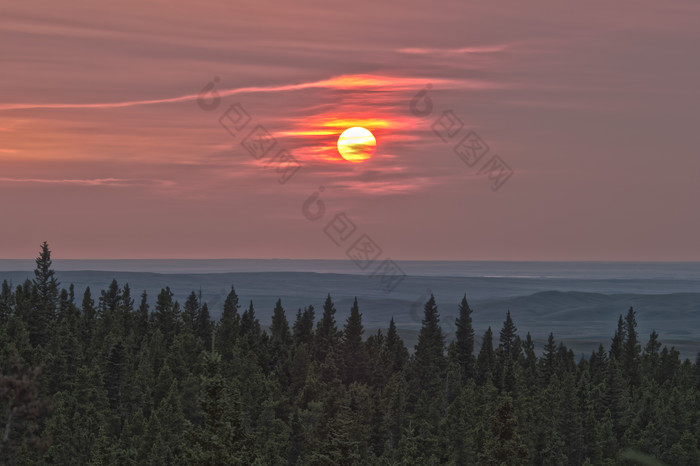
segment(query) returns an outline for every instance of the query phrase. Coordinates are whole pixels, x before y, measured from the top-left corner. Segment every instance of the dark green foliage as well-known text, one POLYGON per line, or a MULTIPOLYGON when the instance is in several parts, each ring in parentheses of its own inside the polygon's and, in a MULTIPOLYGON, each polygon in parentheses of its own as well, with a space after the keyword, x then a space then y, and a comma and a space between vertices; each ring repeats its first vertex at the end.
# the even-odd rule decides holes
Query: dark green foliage
POLYGON ((495 355, 493 345, 493 336, 491 328, 489 327, 483 337, 481 349, 477 358, 476 366, 477 372, 476 376, 478 384, 483 385, 493 382, 493 373, 495 369, 495 355))
POLYGON ((30 334, 30 339, 33 345, 44 345, 48 342, 50 329, 54 319, 57 305, 59 292, 58 289, 59 284, 52 269, 51 253, 46 242, 41 245, 41 251, 39 256, 36 260, 36 267, 34 271, 35 278, 32 283, 32 304, 28 321, 30 334))
POLYGON ((323 307, 323 313, 321 318, 317 325, 314 337, 315 341, 314 349, 316 359, 323 361, 330 351, 335 350, 339 342, 342 334, 337 327, 335 317, 336 310, 329 293, 323 307))
POLYGON ((624 323, 625 339, 622 349, 622 358, 623 370, 631 385, 636 386, 640 383, 639 364, 639 359, 641 350, 636 329, 637 324, 634 309, 630 307, 624 323))
POLYGON ((224 303, 223 312, 221 318, 216 327, 216 333, 215 348, 222 356, 226 360, 230 360, 233 356, 233 349, 240 334, 240 316, 238 312, 240 306, 238 297, 233 286, 224 303))
POLYGON ((678 465, 700 465, 700 353, 695 361, 682 360, 676 348, 663 346, 653 331, 642 351, 634 309, 619 319, 609 351, 602 345, 586 359, 579 359, 550 333, 545 345, 538 347, 529 333, 522 340, 508 311, 495 347, 491 327, 485 332, 475 359, 472 311, 464 297, 460 302, 454 341, 447 346, 434 296, 427 301, 415 351, 410 356, 392 317, 387 330, 378 330, 364 340, 363 317, 356 299, 341 331, 336 325, 334 305, 329 295, 318 323, 312 305, 298 311, 291 329, 280 300, 276 303, 268 333, 258 321, 252 301, 241 315, 237 292, 231 287, 220 321, 213 325, 206 303, 192 291, 181 310, 168 286, 159 293, 151 315, 145 292, 136 309, 129 286, 112 281, 100 294, 97 307, 89 288, 77 307, 73 288, 59 289, 50 266, 50 250, 43 244, 34 279, 15 286, 5 282, 0 289, 0 464, 294 464, 413 464, 417 465, 626 464, 631 460, 678 465))
POLYGON ((525 460, 528 458, 528 453, 517 431, 518 422, 515 417, 512 399, 506 396, 499 404, 490 420, 488 433, 483 452, 479 456, 479 463, 484 465, 513 466, 525 464, 525 460))
POLYGON ((41 412, 45 407, 45 402, 40 398, 38 379, 40 373, 39 369, 28 369, 23 366, 18 357, 14 355, 10 364, 3 368, 0 378, 0 424, 0 458, 10 459, 9 463, 16 463, 12 459, 24 448, 29 448, 43 450, 48 447, 48 439, 42 438, 39 428, 38 420, 41 412))
POLYGON ((476 373, 475 369, 474 344, 474 330, 472 326, 472 311, 468 304, 465 294, 458 308, 459 315, 455 321, 456 329, 456 336, 453 349, 454 358, 460 367, 460 372, 463 382, 475 377, 476 373))
POLYGON ((354 382, 361 383, 368 383, 370 365, 367 353, 362 340, 362 336, 364 332, 362 324, 362 316, 359 311, 357 299, 356 297, 345 326, 343 332, 341 347, 341 379, 347 386, 354 382))

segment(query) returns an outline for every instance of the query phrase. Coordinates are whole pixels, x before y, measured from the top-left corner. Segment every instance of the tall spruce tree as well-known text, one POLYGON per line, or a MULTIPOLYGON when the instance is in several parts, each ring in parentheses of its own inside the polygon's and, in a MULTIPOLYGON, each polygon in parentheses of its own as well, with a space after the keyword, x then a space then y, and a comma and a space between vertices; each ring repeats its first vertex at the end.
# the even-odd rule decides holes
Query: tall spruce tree
POLYGON ((390 374, 403 370, 409 359, 409 353, 398 333, 393 317, 392 316, 385 340, 385 350, 388 356, 389 362, 388 368, 390 374))
POLYGON ((281 361, 285 361, 289 354, 291 348, 292 340, 289 324, 282 306, 281 299, 277 299, 273 312, 272 321, 270 329, 270 336, 271 356, 274 360, 281 361))
POLYGON ((615 359, 619 361, 622 357, 623 349, 624 342, 626 338, 625 331, 625 325, 621 314, 618 320, 617 329, 613 337, 611 342, 610 353, 610 358, 615 359))
POLYGON ((317 360, 323 361, 329 352, 336 349, 341 337, 342 333, 337 327, 335 317, 336 309, 329 293, 324 303, 322 316, 317 325, 315 335, 315 355, 317 360))
POLYGON ((368 357, 363 344, 362 337, 364 330, 362 323, 362 316, 359 310, 357 298, 355 298, 354 302, 344 328, 341 346, 341 379, 347 386, 354 382, 361 383, 365 383, 368 381, 369 363, 368 357))
POLYGON ((50 334, 51 325, 55 317, 58 302, 59 292, 58 288, 59 284, 55 277, 55 273, 52 268, 51 252, 47 242, 42 242, 40 254, 36 259, 36 266, 34 273, 33 287, 36 294, 36 300, 34 304, 29 322, 30 339, 33 345, 41 345, 45 346, 48 341, 50 334))
POLYGON ((311 346, 314 338, 313 326, 315 318, 314 306, 310 305, 303 310, 299 309, 296 316, 296 319, 293 325, 293 337, 294 345, 298 347, 301 343, 311 346))
POLYGON ((495 354, 493 346, 493 334, 490 326, 484 334, 481 348, 476 361, 476 380, 479 385, 483 385, 493 382, 493 378, 495 367, 495 354))
POLYGON ((215 349, 221 356, 222 360, 229 361, 233 358, 233 349, 240 334, 240 317, 238 310, 240 307, 238 296, 233 286, 230 291, 225 300, 222 314, 220 319, 216 328, 215 349))
POLYGON ((445 338, 439 323, 439 315, 434 296, 432 294, 424 306, 424 315, 415 350, 410 365, 410 391, 409 404, 413 406, 417 417, 423 420, 422 432, 426 435, 425 429, 433 430, 437 428, 440 418, 444 413, 444 393, 447 362, 445 355, 445 338))
POLYGON ((498 384, 500 388, 509 392, 513 390, 515 386, 516 377, 515 372, 516 369, 515 364, 518 359, 520 350, 517 338, 517 329, 508 310, 507 315, 499 335, 500 342, 497 354, 499 374, 498 384))
POLYGON ((455 352, 457 361, 460 367, 461 374, 463 383, 475 376, 475 367, 476 361, 474 355, 474 330, 472 326, 472 309, 470 308, 465 294, 459 306, 458 311, 459 315, 455 321, 456 331, 455 352))
POLYGON ((631 306, 624 320, 624 326, 625 340, 622 349, 622 366, 623 372, 632 387, 637 387, 640 383, 640 377, 639 368, 641 347, 640 346, 636 329, 637 324, 634 310, 631 306))

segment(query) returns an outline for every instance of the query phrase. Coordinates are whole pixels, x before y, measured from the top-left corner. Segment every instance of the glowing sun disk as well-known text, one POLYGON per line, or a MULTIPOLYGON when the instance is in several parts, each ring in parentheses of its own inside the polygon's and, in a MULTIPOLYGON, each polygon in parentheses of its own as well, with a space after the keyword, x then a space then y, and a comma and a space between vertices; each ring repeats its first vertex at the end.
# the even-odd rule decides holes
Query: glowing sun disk
POLYGON ((340 136, 337 143, 338 150, 341 156, 349 162, 358 163, 362 162, 370 158, 374 153, 376 146, 376 139, 370 131, 362 127, 352 127, 345 130, 340 136))

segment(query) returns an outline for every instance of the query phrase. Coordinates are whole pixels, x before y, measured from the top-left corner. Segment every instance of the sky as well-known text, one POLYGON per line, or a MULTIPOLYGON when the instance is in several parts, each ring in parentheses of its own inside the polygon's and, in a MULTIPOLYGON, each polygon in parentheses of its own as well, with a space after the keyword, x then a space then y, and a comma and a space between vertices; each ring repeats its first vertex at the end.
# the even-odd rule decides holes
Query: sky
POLYGON ((374 1, 196 1, 47 2, 29 1, 0 3, 0 258, 34 258, 42 241, 48 241, 56 258, 277 258, 306 259, 381 258, 399 260, 528 260, 671 261, 700 260, 698 125, 700 105, 700 5, 696 0, 592 2, 374 1), (376 149, 370 159, 355 164, 342 159, 335 143, 345 129, 359 125, 376 137, 376 149))

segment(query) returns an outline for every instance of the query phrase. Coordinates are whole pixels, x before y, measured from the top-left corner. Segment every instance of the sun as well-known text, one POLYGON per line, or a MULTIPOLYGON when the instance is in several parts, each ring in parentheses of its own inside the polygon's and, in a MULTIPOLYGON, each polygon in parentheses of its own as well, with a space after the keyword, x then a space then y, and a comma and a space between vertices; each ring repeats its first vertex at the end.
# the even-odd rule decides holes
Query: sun
POLYGON ((370 158, 374 153, 376 146, 376 139, 370 131, 362 127, 352 127, 345 130, 340 136, 337 143, 338 151, 345 160, 355 163, 360 163, 370 158))

